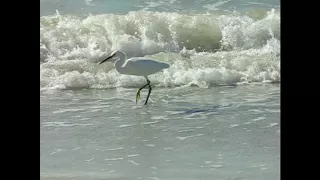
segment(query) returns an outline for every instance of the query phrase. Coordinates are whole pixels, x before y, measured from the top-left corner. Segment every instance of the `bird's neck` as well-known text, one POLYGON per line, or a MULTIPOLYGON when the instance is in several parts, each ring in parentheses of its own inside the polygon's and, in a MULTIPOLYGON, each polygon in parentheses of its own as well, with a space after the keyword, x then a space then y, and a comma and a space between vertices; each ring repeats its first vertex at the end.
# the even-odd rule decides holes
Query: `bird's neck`
POLYGON ((126 55, 123 53, 119 53, 121 54, 118 54, 119 59, 120 60, 116 61, 115 66, 117 70, 121 69, 123 64, 124 64, 126 59, 126 55))

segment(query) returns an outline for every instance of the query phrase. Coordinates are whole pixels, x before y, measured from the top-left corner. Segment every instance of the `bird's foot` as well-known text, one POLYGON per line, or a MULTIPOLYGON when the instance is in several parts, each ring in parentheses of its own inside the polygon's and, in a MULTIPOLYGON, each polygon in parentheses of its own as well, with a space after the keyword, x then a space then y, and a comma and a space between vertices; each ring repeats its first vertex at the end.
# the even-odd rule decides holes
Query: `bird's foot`
POLYGON ((139 100, 140 96, 140 91, 139 89, 136 95, 136 105, 138 100, 139 100))
POLYGON ((144 104, 146 107, 147 105, 148 100, 146 100, 144 104))

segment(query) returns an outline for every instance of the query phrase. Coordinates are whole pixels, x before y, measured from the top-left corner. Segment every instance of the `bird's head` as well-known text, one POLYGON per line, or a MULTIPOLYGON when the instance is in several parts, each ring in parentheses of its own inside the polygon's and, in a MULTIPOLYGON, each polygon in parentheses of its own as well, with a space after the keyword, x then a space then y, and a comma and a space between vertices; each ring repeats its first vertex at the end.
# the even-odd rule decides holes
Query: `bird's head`
POLYGON ((99 63, 101 64, 107 61, 112 62, 114 62, 119 59, 115 57, 117 57, 122 58, 120 57, 124 57, 124 53, 118 50, 117 50, 113 52, 112 51, 111 55, 99 63))

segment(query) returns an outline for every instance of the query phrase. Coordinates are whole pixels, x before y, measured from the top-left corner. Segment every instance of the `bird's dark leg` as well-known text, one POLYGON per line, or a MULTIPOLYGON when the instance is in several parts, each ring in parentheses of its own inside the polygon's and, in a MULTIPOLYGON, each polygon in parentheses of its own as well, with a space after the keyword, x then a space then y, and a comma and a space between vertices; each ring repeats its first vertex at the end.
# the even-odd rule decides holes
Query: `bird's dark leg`
POLYGON ((148 80, 149 90, 146 101, 145 100, 145 105, 147 105, 148 100, 151 93, 152 88, 150 84, 150 80, 149 82, 148 80))
POLYGON ((137 103, 137 102, 140 97, 140 91, 148 85, 147 83, 146 85, 145 85, 140 88, 139 89, 136 95, 136 105, 137 103))
MULTIPOLYGON (((137 102, 140 97, 140 91, 144 88, 149 85, 150 88, 150 82, 146 77, 147 81, 147 84, 146 84, 140 88, 139 89, 136 95, 136 105, 137 103, 137 102)), ((149 89, 149 91, 150 91, 150 90, 149 89)))

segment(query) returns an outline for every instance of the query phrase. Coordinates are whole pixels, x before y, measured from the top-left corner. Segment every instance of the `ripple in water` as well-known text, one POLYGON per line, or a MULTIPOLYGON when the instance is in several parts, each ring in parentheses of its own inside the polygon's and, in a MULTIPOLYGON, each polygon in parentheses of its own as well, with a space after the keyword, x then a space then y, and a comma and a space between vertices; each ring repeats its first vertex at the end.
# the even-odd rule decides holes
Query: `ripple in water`
POLYGON ((94 124, 90 123, 76 124, 75 124, 68 122, 46 122, 42 123, 44 127, 64 127, 79 126, 89 126, 94 124))
POLYGON ((139 154, 134 154, 130 155, 127 155, 127 157, 136 157, 141 155, 139 154))
POLYGON ((198 135, 194 135, 182 137, 177 137, 177 139, 182 140, 183 140, 194 137, 202 136, 205 134, 196 134, 198 135))
POLYGON ((132 160, 129 160, 127 161, 135 165, 139 165, 140 164, 132 160))
POLYGON ((266 119, 266 117, 259 117, 252 120, 253 121, 260 121, 266 119))

